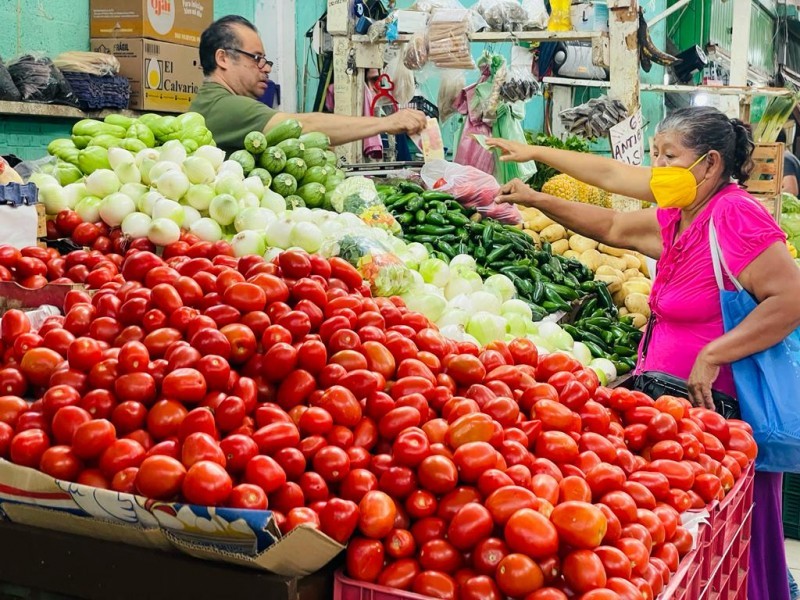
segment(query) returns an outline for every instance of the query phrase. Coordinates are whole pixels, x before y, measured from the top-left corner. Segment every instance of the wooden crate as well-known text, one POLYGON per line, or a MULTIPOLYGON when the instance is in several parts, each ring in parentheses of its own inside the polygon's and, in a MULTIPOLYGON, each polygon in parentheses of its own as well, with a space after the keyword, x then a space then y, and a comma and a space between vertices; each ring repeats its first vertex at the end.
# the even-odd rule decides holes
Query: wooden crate
POLYGON ((36 204, 37 218, 37 238, 43 238, 47 235, 46 222, 46 216, 44 204, 38 203, 36 204))
POLYGON ((776 220, 780 220, 781 202, 781 192, 783 176, 783 163, 784 145, 780 143, 756 143, 752 158, 755 165, 750 177, 744 186, 749 193, 759 200, 776 220))

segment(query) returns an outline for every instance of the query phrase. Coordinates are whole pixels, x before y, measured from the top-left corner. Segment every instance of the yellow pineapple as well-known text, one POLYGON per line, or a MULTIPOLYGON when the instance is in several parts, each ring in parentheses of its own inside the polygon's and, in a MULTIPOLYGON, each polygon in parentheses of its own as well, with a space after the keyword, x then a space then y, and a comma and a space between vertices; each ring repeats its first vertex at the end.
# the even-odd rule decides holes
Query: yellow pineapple
POLYGON ((600 206, 607 208, 611 208, 611 195, 607 192, 596 187, 587 184, 565 174, 559 174, 547 181, 542 188, 542 192, 567 200, 600 206))

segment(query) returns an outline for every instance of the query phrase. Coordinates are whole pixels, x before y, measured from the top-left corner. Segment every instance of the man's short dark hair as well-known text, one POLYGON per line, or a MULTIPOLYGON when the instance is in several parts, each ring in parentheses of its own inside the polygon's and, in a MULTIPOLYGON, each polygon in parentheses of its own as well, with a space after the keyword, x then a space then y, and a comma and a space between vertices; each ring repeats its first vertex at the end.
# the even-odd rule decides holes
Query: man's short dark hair
POLYGON ((219 49, 238 47, 240 42, 233 25, 240 25, 257 32, 256 27, 246 18, 236 15, 229 15, 219 19, 210 25, 201 35, 199 50, 200 60, 204 76, 211 75, 217 68, 215 53, 219 49))

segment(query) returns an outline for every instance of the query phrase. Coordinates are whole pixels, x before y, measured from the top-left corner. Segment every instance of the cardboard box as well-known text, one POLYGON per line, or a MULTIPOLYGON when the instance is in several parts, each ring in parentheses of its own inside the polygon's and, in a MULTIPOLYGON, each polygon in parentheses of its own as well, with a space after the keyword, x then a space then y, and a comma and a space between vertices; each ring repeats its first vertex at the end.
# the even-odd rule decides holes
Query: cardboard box
POLYGON ((25 288, 14 281, 0 281, 0 315, 11 309, 17 309, 27 311, 35 310, 43 306, 55 306, 61 311, 68 293, 73 290, 86 291, 92 296, 94 290, 86 290, 86 286, 80 283, 66 284, 50 283, 38 289, 25 288))
POLYGON ((157 501, 138 496, 56 480, 39 471, 0 460, 0 513, 12 522, 79 535, 162 550, 178 550, 193 557, 239 565, 291 577, 301 577, 320 570, 345 548, 316 529, 301 525, 282 538, 276 528, 270 511, 244 510, 216 507, 205 507, 157 501))
POLYGON ((213 21, 213 0, 90 0, 90 38, 134 38, 141 37, 197 47, 202 33, 213 21))
POLYGON ((608 31, 609 25, 608 26, 609 17, 608 6, 606 2, 599 2, 593 0, 571 5, 570 15, 573 29, 577 31, 608 31))
POLYGON ((142 110, 164 112, 187 112, 191 102, 203 81, 203 76, 197 48, 140 38, 108 39, 92 39, 91 41, 91 51, 114 55, 120 61, 120 74, 127 77, 131 85, 130 108, 142 110))

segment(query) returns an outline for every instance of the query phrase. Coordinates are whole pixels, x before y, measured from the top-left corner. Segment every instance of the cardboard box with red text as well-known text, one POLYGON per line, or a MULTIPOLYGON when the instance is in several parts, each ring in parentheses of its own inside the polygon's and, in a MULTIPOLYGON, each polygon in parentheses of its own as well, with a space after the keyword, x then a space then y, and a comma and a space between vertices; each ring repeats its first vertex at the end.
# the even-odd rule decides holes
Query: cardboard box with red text
POLYGON ((131 93, 129 107, 133 109, 163 112, 187 112, 191 102, 203 81, 203 76, 197 48, 139 38, 109 39, 93 39, 91 41, 91 51, 114 55, 120 61, 120 74, 130 79, 131 93))
POLYGON ((142 37, 195 47, 199 46, 201 33, 213 22, 213 0, 90 0, 90 38, 133 38, 142 37))

